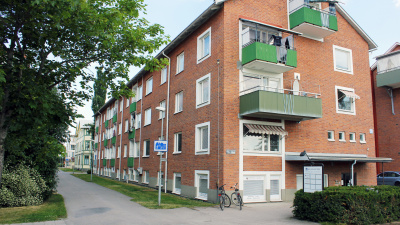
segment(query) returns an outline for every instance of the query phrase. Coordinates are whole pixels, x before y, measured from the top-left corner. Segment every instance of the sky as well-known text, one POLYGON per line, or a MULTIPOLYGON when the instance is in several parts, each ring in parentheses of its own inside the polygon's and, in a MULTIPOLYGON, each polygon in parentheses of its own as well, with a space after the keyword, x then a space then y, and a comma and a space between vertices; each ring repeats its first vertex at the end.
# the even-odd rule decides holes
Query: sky
MULTIPOLYGON (((400 28, 395 26, 400 22, 400 0, 341 0, 341 5, 347 12, 370 37, 378 45, 378 49, 370 53, 370 66, 375 62, 374 57, 378 56, 384 53, 395 43, 400 41, 400 28)), ((151 23, 157 23, 163 26, 165 33, 169 35, 171 41, 205 10, 215 1, 213 0, 145 0, 147 7, 147 14, 143 16, 151 23)), ((91 109, 91 100, 83 107, 77 107, 78 113, 83 115, 87 119, 92 120, 93 113, 91 109)), ((133 68, 129 73, 132 78, 141 68, 133 68)), ((71 127, 70 130, 73 134, 76 129, 71 127)), ((164 49, 162 47, 156 53, 164 49)))

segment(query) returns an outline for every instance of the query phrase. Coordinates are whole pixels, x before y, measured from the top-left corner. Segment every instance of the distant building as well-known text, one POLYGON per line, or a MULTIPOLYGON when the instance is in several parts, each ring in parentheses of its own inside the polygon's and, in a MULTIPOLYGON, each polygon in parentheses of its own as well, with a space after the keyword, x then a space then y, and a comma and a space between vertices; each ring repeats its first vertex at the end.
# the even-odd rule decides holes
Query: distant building
POLYGON ((76 140, 75 155, 75 163, 74 168, 76 169, 83 170, 85 171, 90 169, 91 154, 93 153, 93 142, 92 135, 90 131, 90 127, 93 123, 93 121, 89 120, 81 120, 77 126, 76 131, 76 140))
POLYGON ((76 144, 76 136, 77 135, 74 134, 70 135, 67 141, 67 143, 65 143, 66 151, 67 154, 65 158, 65 165, 66 167, 70 167, 74 165, 75 154, 76 144))
POLYGON ((398 42, 392 46, 382 55, 376 57, 376 63, 371 68, 371 76, 373 80, 373 91, 375 116, 377 156, 394 158, 392 163, 385 164, 383 169, 381 164, 378 164, 378 173, 382 171, 400 171, 400 108, 400 43, 398 42))

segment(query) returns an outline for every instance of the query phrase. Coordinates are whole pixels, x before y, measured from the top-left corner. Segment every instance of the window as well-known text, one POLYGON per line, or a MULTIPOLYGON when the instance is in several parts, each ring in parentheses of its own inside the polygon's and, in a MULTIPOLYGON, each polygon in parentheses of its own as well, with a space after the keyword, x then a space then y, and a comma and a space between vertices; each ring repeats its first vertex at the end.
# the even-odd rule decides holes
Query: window
POLYGON ((354 115, 356 114, 355 103, 355 99, 359 99, 360 97, 354 93, 354 89, 336 86, 335 88, 336 90, 336 109, 337 113, 340 113, 354 115))
POLYGON ((125 133, 128 132, 129 121, 127 120, 125 120, 125 130, 124 131, 125 133))
POLYGON ((145 122, 144 126, 150 125, 151 123, 151 108, 149 108, 145 110, 145 122))
POLYGON ((360 143, 366 143, 366 138, 365 133, 360 133, 360 143))
POLYGON ((134 152, 135 144, 134 140, 129 140, 129 157, 134 157, 134 152))
POLYGON ((277 153, 280 152, 280 135, 271 134, 267 134, 251 133, 248 127, 244 124, 243 125, 243 151, 248 152, 273 152, 277 153))
POLYGON ((137 91, 136 95, 137 93, 136 99, 137 97, 137 101, 141 100, 142 98, 142 86, 143 85, 139 86, 138 86, 137 91))
POLYGON ((122 112, 123 108, 123 100, 121 100, 120 103, 120 112, 122 112))
POLYGON ((139 142, 135 142, 134 147, 134 157, 139 157, 140 153, 140 146, 139 142))
POLYGON ((127 157, 127 146, 125 143, 124 148, 124 153, 123 157, 127 157))
POLYGON ((176 74, 178 74, 184 70, 184 52, 183 52, 177 56, 177 69, 176 74))
POLYGON ((352 142, 356 142, 355 137, 355 133, 353 132, 351 133, 349 133, 349 141, 352 142))
POLYGON ((89 165, 89 157, 90 156, 86 155, 84 157, 84 165, 89 165))
POLYGON ((145 183, 149 183, 149 171, 144 171, 143 180, 142 182, 145 183))
POLYGON ((119 179, 120 175, 119 169, 117 169, 117 173, 116 178, 119 179))
POLYGON ((130 103, 130 101, 129 97, 127 98, 126 99, 126 108, 128 108, 130 103))
POLYGON ((334 63, 334 70, 337 71, 346 73, 353 74, 352 52, 352 50, 333 45, 334 63))
POLYGON ((210 74, 207 75, 201 78, 196 81, 196 102, 197 108, 201 107, 205 105, 210 104, 210 74))
POLYGON ((209 179, 209 171, 205 171, 195 170, 195 186, 197 190, 197 198, 204 200, 207 200, 208 198, 209 179))
POLYGON ((177 194, 181 194, 181 173, 174 173, 174 186, 173 193, 177 194))
POLYGON ((121 157, 121 149, 119 145, 118 147, 118 151, 117 155, 118 153, 117 158, 119 158, 121 157))
POLYGON ((153 84, 153 79, 152 77, 150 78, 146 81, 146 95, 150 94, 151 92, 152 94, 153 84))
POLYGON ((339 132, 339 141, 343 142, 347 141, 345 139, 345 132, 339 132))
POLYGON ((175 113, 178 113, 182 111, 183 109, 183 91, 182 91, 178 93, 177 93, 175 97, 175 113))
POLYGON ((118 126, 119 130, 118 134, 121 135, 122 133, 122 123, 118 123, 120 124, 118 126))
POLYGON ((167 74, 168 70, 167 67, 164 67, 161 71, 161 84, 164 84, 166 82, 167 78, 167 74))
POLYGON ((133 170, 134 177, 133 178, 134 181, 137 182, 139 181, 139 172, 137 170, 133 170))
MULTIPOLYGON (((165 118, 165 111, 159 111, 159 119, 165 118)), ((164 100, 160 102, 160 107, 163 107, 166 111, 166 104, 165 100, 164 100)))
POLYGON ((208 29, 197 38, 197 63, 199 63, 211 56, 211 27, 208 29))
POLYGON ((140 129, 141 125, 141 113, 139 113, 138 115, 137 113, 135 124, 136 122, 135 127, 136 129, 140 129))
POLYGON ((174 138, 174 153, 181 153, 182 151, 182 132, 178 132, 180 133, 175 133, 174 138))
POLYGON ((328 131, 328 141, 335 141, 334 135, 334 131, 328 131))
POLYGON ((123 173, 123 180, 126 180, 126 170, 124 168, 123 173))
POLYGON ((195 147, 196 145, 195 152, 197 154, 209 154, 209 148, 210 140, 209 142, 210 132, 210 122, 205 122, 207 123, 204 123, 196 125, 196 129, 195 134, 196 132, 195 147))
POLYGON ((150 140, 145 140, 144 143, 144 148, 143 157, 148 157, 150 154, 150 140))

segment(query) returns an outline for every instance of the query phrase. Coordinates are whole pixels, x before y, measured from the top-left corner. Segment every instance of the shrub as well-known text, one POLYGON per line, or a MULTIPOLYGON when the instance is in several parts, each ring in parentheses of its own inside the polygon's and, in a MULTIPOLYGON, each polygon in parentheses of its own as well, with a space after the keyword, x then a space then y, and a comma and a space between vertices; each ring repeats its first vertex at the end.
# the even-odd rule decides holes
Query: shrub
POLYGON ((317 222, 328 222, 354 224, 367 224, 386 223, 400 220, 400 188, 392 186, 380 186, 374 187, 360 186, 358 187, 327 187, 323 192, 305 193, 301 189, 295 193, 294 206, 293 212, 295 217, 303 220, 307 220, 317 222))
POLYGON ((20 206, 37 205, 43 203, 44 194, 48 189, 44 181, 40 175, 36 170, 23 165, 18 165, 13 168, 4 167, 3 172, 2 181, 2 185, 0 191, 0 206, 5 207, 13 207, 20 206))

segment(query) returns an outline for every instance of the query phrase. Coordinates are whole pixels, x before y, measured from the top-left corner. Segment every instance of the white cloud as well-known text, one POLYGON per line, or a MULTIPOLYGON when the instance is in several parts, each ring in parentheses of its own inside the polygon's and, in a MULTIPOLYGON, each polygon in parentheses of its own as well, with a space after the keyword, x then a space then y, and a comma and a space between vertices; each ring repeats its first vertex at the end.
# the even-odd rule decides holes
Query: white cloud
POLYGON ((393 2, 394 2, 396 7, 400 7, 400 0, 393 0, 393 2))

